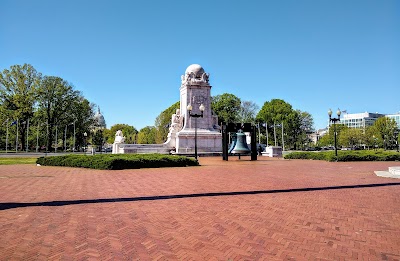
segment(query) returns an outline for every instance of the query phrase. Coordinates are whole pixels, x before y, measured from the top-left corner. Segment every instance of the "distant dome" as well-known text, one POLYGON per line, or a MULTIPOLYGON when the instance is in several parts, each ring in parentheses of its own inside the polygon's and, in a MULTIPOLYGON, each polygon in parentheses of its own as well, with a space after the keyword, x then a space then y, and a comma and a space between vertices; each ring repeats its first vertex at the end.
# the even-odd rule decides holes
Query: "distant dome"
POLYGON ((101 114, 100 109, 98 106, 98 110, 94 116, 95 123, 97 127, 104 128, 106 128, 106 123, 103 115, 101 114))
POLYGON ((187 68, 185 72, 185 74, 191 73, 192 72, 194 73, 196 78, 200 78, 205 71, 204 70, 201 65, 197 64, 193 64, 188 67, 187 68))

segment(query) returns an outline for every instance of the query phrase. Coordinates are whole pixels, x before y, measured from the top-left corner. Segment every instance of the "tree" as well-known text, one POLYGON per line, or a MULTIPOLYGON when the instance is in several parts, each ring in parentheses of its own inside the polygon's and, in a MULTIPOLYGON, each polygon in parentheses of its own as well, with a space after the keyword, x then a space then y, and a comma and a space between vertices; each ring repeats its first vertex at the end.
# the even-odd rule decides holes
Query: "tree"
POLYGON ((218 124, 221 124, 222 122, 227 123, 234 123, 238 121, 238 113, 241 107, 241 101, 239 98, 232 94, 224 93, 225 94, 214 96, 212 97, 211 102, 211 107, 215 114, 217 114, 218 118, 218 124))
POLYGON ((329 132, 319 138, 316 144, 317 146, 322 147, 331 146, 333 144, 330 134, 329 136, 329 132))
POLYGON ((167 140, 167 136, 168 134, 171 121, 171 118, 172 114, 176 113, 176 110, 180 108, 180 101, 177 102, 173 104, 162 112, 157 117, 155 121, 156 132, 155 137, 155 143, 163 143, 167 140))
MULTIPOLYGON (((81 148, 83 144, 84 146, 85 140, 84 133, 89 134, 93 126, 94 122, 94 109, 95 105, 91 103, 85 98, 80 95, 72 102, 72 107, 70 116, 72 123, 74 118, 75 120, 76 145, 81 148)), ((68 124, 68 117, 66 122, 68 124)), ((69 133, 73 134, 72 132, 69 133)), ((103 133, 104 135, 104 130, 103 133)))
POLYGON ((258 109, 259 111, 259 106, 253 102, 251 101, 243 101, 242 100, 241 105, 238 115, 238 121, 242 123, 255 123, 255 120, 258 109))
MULTIPOLYGON (((321 147, 328 146, 334 146, 334 131, 335 127, 332 125, 330 125, 329 128, 328 132, 323 136, 321 137, 317 143, 317 145, 321 147)), ((350 128, 342 124, 336 124, 336 129, 337 137, 336 135, 337 141, 337 145, 340 146, 340 136, 343 130, 350 128)))
POLYGON ((292 120, 290 121, 293 128, 292 134, 294 134, 288 137, 289 142, 290 141, 292 137, 295 149, 297 144, 303 147, 303 150, 306 144, 310 144, 311 140, 309 136, 314 130, 314 121, 310 113, 298 110, 296 110, 296 113, 291 114, 292 120))
POLYGON ((10 67, 10 70, 5 69, 0 74, 0 104, 2 108, 2 121, 10 120, 10 122, 16 121, 18 128, 19 136, 18 136, 21 141, 22 147, 25 145, 26 138, 25 134, 28 128, 28 121, 32 119, 34 114, 34 109, 36 102, 35 95, 41 79, 41 74, 36 71, 32 65, 28 64, 21 65, 14 65, 10 67))
POLYGON ((139 131, 138 136, 138 144, 155 144, 155 140, 156 128, 153 126, 146 126, 139 131))
MULTIPOLYGON (((79 91, 76 91, 71 84, 59 77, 49 76, 44 76, 37 91, 38 107, 38 114, 41 122, 47 124, 48 128, 47 143, 53 142, 54 132, 55 126, 61 127, 73 125, 75 124, 75 136, 76 134, 77 126, 82 122, 77 120, 86 120, 81 117, 78 117, 79 109, 86 109, 86 112, 82 112, 82 116, 92 115, 93 113, 92 109, 86 105, 87 106, 78 106, 84 101, 79 91)), ((78 135, 79 138, 82 135, 78 135)))
POLYGON ((363 131, 362 129, 350 128, 347 128, 343 129, 340 135, 339 142, 340 145, 346 147, 353 148, 362 144, 363 136, 363 131))
POLYGON ((293 110, 291 105, 283 100, 279 99, 272 99, 270 102, 266 101, 257 115, 257 120, 261 122, 265 122, 269 124, 279 123, 285 120, 289 114, 293 113, 293 110))
POLYGON ((94 129, 92 135, 92 141, 93 145, 95 145, 98 149, 98 151, 101 151, 104 144, 105 139, 104 138, 104 130, 100 128, 98 129, 94 129))
POLYGON ((375 126, 370 126, 366 128, 364 133, 363 136, 363 142, 368 148, 371 147, 375 148, 375 147, 379 146, 379 141, 378 143, 379 136, 378 132, 375 126))
POLYGON ((398 131, 397 125, 394 119, 393 119, 386 117, 381 117, 376 120, 373 126, 376 128, 378 137, 383 140, 383 145, 385 150, 389 147, 393 148, 395 145, 396 138, 396 134, 398 131))
MULTIPOLYGON (((301 128, 302 124, 301 111, 295 111, 290 104, 280 99, 273 99, 270 101, 265 102, 262 108, 258 113, 256 118, 257 122, 262 123, 266 123, 267 125, 269 136, 269 141, 274 140, 274 129, 278 128, 277 132, 283 130, 281 124, 283 124, 284 135, 285 143, 285 147, 293 147, 296 149, 298 141, 299 136, 302 132, 301 128)), ((278 132, 277 133, 277 143, 280 144, 281 140, 278 136, 278 132)))
POLYGON ((136 128, 127 124, 116 124, 109 128, 111 129, 106 131, 107 134, 105 136, 106 141, 111 144, 114 142, 115 137, 115 133, 119 130, 121 130, 125 139, 125 143, 128 144, 135 144, 136 142, 138 132, 136 128))

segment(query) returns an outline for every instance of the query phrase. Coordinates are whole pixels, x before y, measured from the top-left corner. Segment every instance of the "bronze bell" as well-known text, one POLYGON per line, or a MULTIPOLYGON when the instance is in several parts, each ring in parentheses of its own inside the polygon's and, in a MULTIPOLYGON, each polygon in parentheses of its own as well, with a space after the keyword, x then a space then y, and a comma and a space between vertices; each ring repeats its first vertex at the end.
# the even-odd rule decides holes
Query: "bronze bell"
POLYGON ((236 133, 232 133, 232 137, 230 138, 232 138, 232 142, 230 148, 229 147, 228 153, 231 153, 235 146, 236 145, 237 137, 236 133))
POLYGON ((246 136, 244 133, 240 132, 236 133, 236 141, 234 145, 234 148, 228 152, 235 154, 246 154, 251 152, 251 151, 248 147, 246 141, 246 136))

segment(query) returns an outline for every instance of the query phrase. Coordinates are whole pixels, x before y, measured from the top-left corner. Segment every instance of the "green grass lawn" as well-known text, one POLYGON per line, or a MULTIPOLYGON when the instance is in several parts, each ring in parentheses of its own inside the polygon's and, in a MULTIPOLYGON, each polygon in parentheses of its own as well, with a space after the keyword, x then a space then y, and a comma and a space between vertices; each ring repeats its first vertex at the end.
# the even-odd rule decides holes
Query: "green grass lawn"
POLYGON ((23 157, 17 158, 11 157, 9 158, 0 158, 0 165, 6 165, 23 164, 36 164, 37 157, 23 157))

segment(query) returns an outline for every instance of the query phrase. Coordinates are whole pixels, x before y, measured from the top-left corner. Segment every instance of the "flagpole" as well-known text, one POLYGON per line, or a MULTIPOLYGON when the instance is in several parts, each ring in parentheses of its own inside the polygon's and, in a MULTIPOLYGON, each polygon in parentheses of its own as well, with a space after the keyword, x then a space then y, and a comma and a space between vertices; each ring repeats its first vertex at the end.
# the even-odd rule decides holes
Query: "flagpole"
POLYGON ((274 121, 274 139, 275 146, 277 146, 276 135, 276 126, 275 125, 276 125, 274 121))
POLYGON ((270 146, 269 145, 268 140, 268 127, 267 122, 265 123, 266 127, 266 147, 270 146))
POLYGON ((45 156, 47 156, 49 143, 49 123, 47 118, 47 132, 46 145, 46 149, 45 156))
POLYGON ((67 127, 68 125, 65 126, 64 141, 64 151, 65 153, 67 149, 66 146, 66 139, 67 127))
POLYGON ((58 135, 57 130, 57 124, 56 127, 56 131, 55 144, 55 153, 57 153, 58 142, 57 137, 57 133, 58 135))
POLYGON ((38 151, 38 149, 39 145, 38 147, 39 135, 39 129, 40 125, 38 124, 40 124, 38 121, 37 134, 37 139, 36 150, 36 154, 38 151))
POLYGON ((260 138, 261 134, 260 129, 260 123, 258 123, 259 139, 259 144, 261 144, 260 138))
POLYGON ((281 123, 282 127, 282 151, 286 150, 284 148, 284 133, 283 126, 283 122, 281 123))
POLYGON ((16 130, 16 152, 17 154, 18 144, 18 120, 17 118, 17 122, 16 126, 17 124, 16 128, 17 132, 16 130))
POLYGON ((26 140, 27 138, 26 145, 26 151, 28 154, 29 141, 28 143, 29 137, 29 119, 28 117, 27 124, 27 133, 26 140))
POLYGON ((8 129, 9 125, 8 127, 9 122, 8 124, 8 118, 7 120, 7 124, 6 139, 6 153, 8 153, 8 129))
POLYGON ((73 122, 74 128, 74 134, 73 147, 73 152, 75 152, 75 134, 76 136, 75 130, 76 132, 75 125, 75 121, 73 122))

